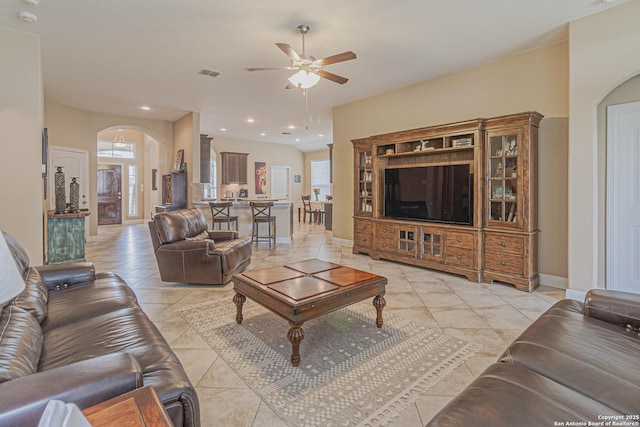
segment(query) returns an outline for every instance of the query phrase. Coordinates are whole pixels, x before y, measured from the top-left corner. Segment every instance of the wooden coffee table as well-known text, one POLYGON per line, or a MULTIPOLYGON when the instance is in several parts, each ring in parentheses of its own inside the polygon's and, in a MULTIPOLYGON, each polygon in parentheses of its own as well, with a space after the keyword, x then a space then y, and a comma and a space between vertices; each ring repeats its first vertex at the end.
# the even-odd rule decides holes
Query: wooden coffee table
POLYGON ((387 280, 385 277, 324 261, 313 259, 282 266, 245 272, 233 276, 235 296, 233 300, 237 307, 236 321, 239 325, 243 321, 242 308, 247 297, 287 320, 290 326, 287 336, 292 345, 291 364, 298 367, 300 361, 299 345, 304 338, 302 326, 306 321, 363 300, 373 297, 373 304, 377 311, 376 324, 379 329, 383 325, 382 311, 386 303, 384 297, 387 280))

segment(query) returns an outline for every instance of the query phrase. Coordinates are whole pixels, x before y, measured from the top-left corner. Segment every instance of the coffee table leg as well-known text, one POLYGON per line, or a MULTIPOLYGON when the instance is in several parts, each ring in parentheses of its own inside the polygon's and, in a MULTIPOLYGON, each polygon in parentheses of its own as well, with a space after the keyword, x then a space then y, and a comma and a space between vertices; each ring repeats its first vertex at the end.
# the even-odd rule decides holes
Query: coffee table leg
POLYGON ((376 309, 377 314, 376 325, 380 329, 383 325, 382 312, 384 307, 386 306, 386 302, 383 295, 379 295, 374 298, 373 303, 373 304, 376 309))
POLYGON ((236 321, 239 324, 241 324, 243 320, 242 309, 243 305, 246 300, 245 296, 239 293, 236 293, 233 298, 233 302, 234 302, 237 308, 236 321))
POLYGON ((291 360, 292 366, 297 367, 300 362, 300 358, 299 347, 300 343, 304 338, 304 332, 302 329, 302 324, 295 325, 297 324, 290 323, 291 328, 288 332, 287 337, 292 344, 292 351, 291 360))

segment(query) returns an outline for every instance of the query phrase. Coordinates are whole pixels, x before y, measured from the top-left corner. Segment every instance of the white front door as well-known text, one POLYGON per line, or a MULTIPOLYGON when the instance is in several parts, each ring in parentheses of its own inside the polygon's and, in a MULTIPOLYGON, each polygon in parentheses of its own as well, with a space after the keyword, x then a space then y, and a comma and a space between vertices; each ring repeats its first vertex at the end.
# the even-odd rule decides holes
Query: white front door
MULTIPOLYGON (((79 184, 80 194, 80 198, 79 205, 80 209, 89 209, 90 205, 89 180, 89 168, 88 151, 51 145, 49 148, 49 175, 48 179, 49 185, 49 189, 48 193, 49 199, 49 210, 55 210, 55 191, 54 187, 55 181, 54 176, 57 166, 62 166, 65 177, 65 190, 66 202, 69 202, 70 189, 69 185, 73 177, 77 178, 79 184)), ((85 239, 88 235, 88 217, 85 217, 85 239)))
POLYGON ((285 166, 271 166, 271 198, 279 200, 289 200, 289 176, 290 168, 285 166))
POLYGON ((608 106, 607 169, 607 241, 606 252, 607 288, 640 294, 640 102, 608 106))

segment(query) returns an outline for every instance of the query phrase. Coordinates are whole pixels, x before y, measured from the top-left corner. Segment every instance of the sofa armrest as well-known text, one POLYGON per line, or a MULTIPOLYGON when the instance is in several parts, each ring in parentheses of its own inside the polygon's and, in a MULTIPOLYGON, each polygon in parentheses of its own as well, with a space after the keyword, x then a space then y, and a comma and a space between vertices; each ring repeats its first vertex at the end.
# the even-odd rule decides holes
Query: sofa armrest
POLYGON ((53 399, 74 403, 83 409, 143 386, 142 371, 136 359, 128 353, 115 353, 75 363, 11 380, 0 384, 0 426, 37 426, 48 402, 53 399))
POLYGON ((95 280, 96 276, 95 265, 89 262, 79 262, 77 263, 51 264, 36 267, 48 289, 52 290, 65 285, 70 285, 95 280))
POLYGON ((215 241, 215 240, 219 240, 221 241, 226 240, 230 240, 238 238, 238 234, 237 230, 208 230, 208 233, 211 239, 215 241))
POLYGON ((584 315, 624 327, 630 327, 637 331, 640 327, 640 295, 625 292, 597 289, 593 289, 587 292, 584 305, 584 315))

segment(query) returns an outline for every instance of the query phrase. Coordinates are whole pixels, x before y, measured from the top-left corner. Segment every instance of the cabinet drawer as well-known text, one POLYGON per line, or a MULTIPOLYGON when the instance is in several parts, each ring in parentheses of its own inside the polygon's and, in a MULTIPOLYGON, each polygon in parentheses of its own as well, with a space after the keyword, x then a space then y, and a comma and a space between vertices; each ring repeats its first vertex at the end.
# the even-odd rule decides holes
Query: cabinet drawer
POLYGON ((485 252, 496 252, 508 254, 524 255, 524 237, 499 234, 487 234, 485 236, 485 252))
POLYGON ((393 239, 384 239, 386 238, 381 239, 376 236, 375 245, 376 249, 381 251, 392 252, 393 252, 395 248, 393 239))
POLYGON ((395 229, 394 225, 390 224, 382 223, 376 223, 374 227, 375 233, 376 238, 380 237, 389 236, 393 239, 395 229))
POLYGON ((473 268, 473 250, 469 250, 453 247, 447 244, 446 251, 445 264, 450 265, 454 265, 462 267, 473 268))
POLYGON ((447 240, 446 245, 447 243, 447 248, 451 247, 451 246, 460 248, 473 249, 474 236, 472 233, 456 232, 447 232, 446 235, 447 240))
POLYGON ((485 252, 484 265, 485 263, 485 270, 500 273, 504 273, 522 275, 524 271, 524 261, 522 257, 501 253, 489 252, 485 252))
POLYGON ((360 235, 364 234, 368 236, 373 234, 373 229, 371 221, 354 220, 354 230, 355 238, 360 238, 359 234, 360 235))

